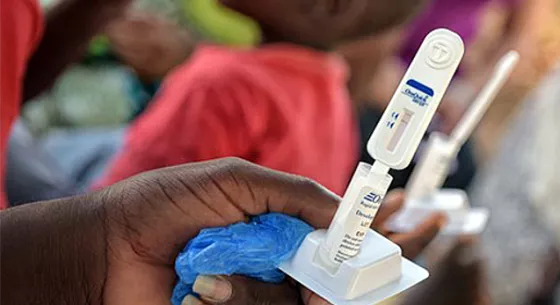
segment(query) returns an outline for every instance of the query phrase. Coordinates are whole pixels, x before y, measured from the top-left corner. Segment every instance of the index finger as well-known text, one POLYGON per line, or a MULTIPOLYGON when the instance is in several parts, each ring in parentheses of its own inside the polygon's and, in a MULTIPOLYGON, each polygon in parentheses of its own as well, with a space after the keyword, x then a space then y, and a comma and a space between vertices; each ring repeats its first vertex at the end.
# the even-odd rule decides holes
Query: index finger
POLYGON ((272 212, 287 214, 301 219, 316 228, 327 228, 338 206, 339 197, 318 184, 308 179, 267 169, 238 159, 221 159, 223 160, 204 162, 166 168, 145 173, 112 186, 99 193, 108 203, 105 209, 110 209, 111 223, 115 224, 119 235, 127 236, 131 234, 129 228, 134 228, 134 234, 143 245, 149 245, 152 255, 160 261, 168 263, 172 261, 188 241, 195 237, 202 229, 209 228, 222 227, 247 220, 247 217, 272 212))
POLYGON ((437 235, 446 222, 446 218, 444 214, 437 213, 433 215, 421 224, 412 232, 400 234, 395 234, 390 237, 392 241, 401 246, 404 256, 410 259, 413 259, 421 253, 431 242, 437 235))
POLYGON ((384 226, 389 219, 403 207, 405 199, 404 191, 400 190, 394 190, 387 195, 378 212, 373 222, 372 227, 382 234, 386 232, 384 226))
POLYGON ((217 183, 228 185, 236 192, 235 196, 248 199, 236 203, 249 215, 257 215, 269 212, 273 212, 285 214, 300 218, 315 228, 328 228, 340 201, 340 197, 314 181, 303 177, 284 173, 272 170, 244 161, 236 159, 224 159, 216 162, 214 167, 206 171, 209 175, 221 179, 217 183))

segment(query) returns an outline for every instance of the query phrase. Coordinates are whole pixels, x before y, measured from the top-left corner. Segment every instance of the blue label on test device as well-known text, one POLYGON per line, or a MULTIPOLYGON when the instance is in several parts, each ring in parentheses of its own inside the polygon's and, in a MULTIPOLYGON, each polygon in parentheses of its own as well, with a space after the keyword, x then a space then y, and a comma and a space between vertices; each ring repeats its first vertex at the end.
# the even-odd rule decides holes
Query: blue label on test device
POLYGON ((382 197, 373 192, 369 192, 364 198, 364 200, 374 203, 378 203, 380 202, 382 197))
POLYGON ((407 96, 410 97, 412 102, 422 107, 427 106, 430 98, 434 96, 434 90, 429 87, 413 79, 407 81, 404 91, 402 93, 407 96))

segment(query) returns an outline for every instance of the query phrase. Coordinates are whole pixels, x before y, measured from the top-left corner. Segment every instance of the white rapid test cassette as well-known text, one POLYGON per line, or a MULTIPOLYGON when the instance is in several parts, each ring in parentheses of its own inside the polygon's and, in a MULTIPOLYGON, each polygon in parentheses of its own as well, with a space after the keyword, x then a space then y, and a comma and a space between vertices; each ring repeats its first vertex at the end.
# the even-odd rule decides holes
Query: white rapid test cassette
POLYGON ((403 257, 401 250, 397 245, 370 229, 371 224, 392 181, 392 177, 388 173, 390 169, 402 169, 408 166, 454 75, 464 54, 463 42, 457 34, 445 29, 437 29, 427 36, 385 111, 368 144, 368 151, 375 160, 374 165, 360 164, 345 194, 328 231, 318 230, 308 235, 292 260, 280 266, 281 270, 326 300, 336 305, 369 305, 378 303, 399 293, 415 285, 428 277, 428 272, 403 257))
POLYGON ((406 188, 407 200, 404 209, 389 221, 388 228, 396 232, 407 232, 413 229, 433 213, 438 212, 446 213, 448 220, 447 224, 442 230, 443 235, 478 235, 485 229, 489 216, 489 210, 482 208, 471 208, 467 195, 464 191, 457 189, 441 189, 448 174, 450 166, 455 159, 459 151, 477 126, 491 104, 510 76, 519 61, 519 54, 515 51, 510 51, 497 63, 492 76, 449 136, 441 133, 433 133, 430 137, 428 144, 414 171, 406 188))

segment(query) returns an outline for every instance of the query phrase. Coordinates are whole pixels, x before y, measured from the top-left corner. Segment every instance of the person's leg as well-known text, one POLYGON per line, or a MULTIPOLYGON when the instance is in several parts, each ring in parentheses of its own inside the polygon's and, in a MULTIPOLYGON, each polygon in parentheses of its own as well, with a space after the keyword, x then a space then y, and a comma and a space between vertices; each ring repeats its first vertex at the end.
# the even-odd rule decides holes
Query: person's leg
POLYGON ((14 127, 9 143, 7 158, 6 189, 9 202, 13 206, 36 201, 41 201, 74 195, 78 190, 75 181, 71 178, 48 152, 43 149, 30 133, 25 125, 21 122, 17 122, 14 127))
POLYGON ((80 190, 87 191, 91 185, 102 173, 109 162, 122 146, 125 132, 124 128, 89 128, 85 129, 60 130, 48 136, 43 142, 43 146, 50 154, 54 156, 58 162, 69 174, 76 182, 80 190))

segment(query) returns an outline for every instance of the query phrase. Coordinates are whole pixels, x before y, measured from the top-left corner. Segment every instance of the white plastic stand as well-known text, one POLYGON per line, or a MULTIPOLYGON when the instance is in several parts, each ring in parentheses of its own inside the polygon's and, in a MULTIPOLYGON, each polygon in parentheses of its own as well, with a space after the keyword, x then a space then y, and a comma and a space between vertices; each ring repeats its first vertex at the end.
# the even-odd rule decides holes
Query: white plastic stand
POLYGON ((292 260, 281 265, 280 269, 288 275, 326 300, 335 305, 372 305, 387 299, 405 290, 426 279, 429 275, 427 271, 402 257, 401 250, 398 246, 374 231, 370 230, 365 237, 359 255, 343 262, 335 274, 331 274, 318 263, 316 257, 317 251, 326 234, 326 230, 318 230, 308 235, 292 260))
POLYGON ((405 204, 405 208, 391 219, 389 220, 387 229, 396 232, 408 232, 414 229, 431 215, 436 212, 441 212, 445 213, 448 219, 447 225, 442 229, 441 234, 448 235, 478 235, 485 229, 489 216, 489 211, 484 208, 470 208, 468 198, 464 191, 455 189, 442 189, 431 195, 415 200, 410 200, 405 204))

